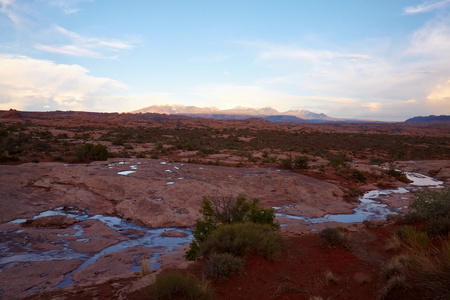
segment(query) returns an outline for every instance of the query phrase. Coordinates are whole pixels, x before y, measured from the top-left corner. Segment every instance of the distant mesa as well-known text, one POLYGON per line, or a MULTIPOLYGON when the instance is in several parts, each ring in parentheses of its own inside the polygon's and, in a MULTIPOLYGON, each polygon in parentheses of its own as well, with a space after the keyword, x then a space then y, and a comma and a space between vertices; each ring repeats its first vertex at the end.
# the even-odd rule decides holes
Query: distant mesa
POLYGON ((448 115, 442 115, 438 116, 434 115, 431 115, 427 116, 417 116, 406 120, 405 122, 424 122, 441 121, 450 121, 450 116, 448 115))
POLYGON ((198 117, 216 119, 240 119, 259 118, 275 122, 317 123, 340 122, 369 122, 368 120, 346 119, 336 118, 330 117, 322 113, 316 113, 306 110, 291 110, 284 112, 280 112, 270 107, 258 108, 251 108, 238 106, 231 109, 221 110, 215 107, 203 107, 176 105, 154 105, 134 111, 130 113, 147 113, 170 114, 182 115, 192 117, 198 117))
POLYGON ((9 111, 6 111, 2 113, 0 113, 0 117, 3 119, 10 119, 21 118, 21 113, 14 109, 10 109, 9 111))

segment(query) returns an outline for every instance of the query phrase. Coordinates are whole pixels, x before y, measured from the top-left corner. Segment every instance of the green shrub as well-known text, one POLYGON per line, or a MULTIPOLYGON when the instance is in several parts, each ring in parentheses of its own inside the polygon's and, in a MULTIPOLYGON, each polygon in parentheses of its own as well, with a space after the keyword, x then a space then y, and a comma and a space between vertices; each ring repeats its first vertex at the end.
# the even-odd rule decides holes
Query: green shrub
POLYGON ((414 211, 411 213, 418 215, 418 216, 427 220, 427 232, 431 234, 439 234, 444 235, 450 233, 450 188, 447 188, 440 191, 436 191, 427 189, 416 193, 409 207, 414 211))
POLYGON ((99 144, 95 145, 90 143, 87 143, 78 147, 76 150, 76 154, 78 161, 82 162, 85 161, 103 161, 109 158, 109 153, 107 149, 104 145, 99 144))
POLYGON ((360 189, 356 187, 352 187, 348 189, 345 194, 346 194, 346 196, 353 198, 358 197, 364 195, 364 192, 360 189))
POLYGON ((372 156, 370 159, 369 164, 372 165, 380 165, 384 163, 385 161, 384 159, 372 156))
POLYGON ((280 165, 280 168, 291 170, 305 169, 309 168, 309 158, 306 156, 297 156, 293 159, 291 156, 286 159, 281 159, 280 165))
POLYGON ((219 225, 236 223, 251 222, 261 224, 266 224, 274 230, 279 229, 279 225, 275 220, 275 214, 274 209, 261 209, 257 207, 259 200, 255 198, 251 202, 247 202, 246 196, 242 193, 238 197, 228 196, 216 196, 204 197, 200 211, 204 218, 195 220, 195 229, 193 233, 194 240, 191 242, 189 250, 185 253, 185 258, 189 260, 195 260, 199 255, 200 245, 206 241, 212 232, 216 230, 219 225))
POLYGON ((450 219, 450 188, 447 188, 441 191, 435 191, 427 189, 416 193, 410 205, 417 213, 427 219, 448 218, 450 219))
POLYGON ((398 229, 397 234, 405 239, 409 246, 416 250, 423 250, 427 249, 431 242, 430 238, 429 237, 426 232, 417 231, 414 227, 406 225, 398 229))
POLYGON ((409 212, 409 213, 404 215, 398 214, 391 214, 386 217, 386 220, 390 222, 391 221, 399 225, 410 224, 422 221, 425 219, 417 214, 418 213, 413 212, 409 212))
POLYGON ((336 156, 329 159, 329 166, 330 166, 336 169, 341 168, 346 168, 348 167, 347 163, 349 160, 347 156, 345 155, 338 155, 340 156, 336 156))
POLYGON ((244 263, 243 259, 232 254, 228 253, 222 253, 218 254, 213 254, 207 263, 207 267, 206 273, 208 278, 216 280, 223 280, 228 278, 232 275, 240 271, 243 267, 244 263))
POLYGON ((363 172, 360 171, 356 169, 353 169, 351 175, 354 181, 357 182, 365 183, 366 181, 366 177, 363 172))
POLYGON ((408 179, 405 173, 399 170, 396 170, 392 165, 386 172, 388 175, 393 177, 402 182, 406 183, 410 183, 412 181, 408 179))
POLYGON ((251 252, 264 256, 267 259, 274 259, 277 255, 281 253, 284 243, 283 238, 279 232, 273 230, 272 226, 265 224, 257 224, 249 222, 244 223, 228 224, 221 226, 211 234, 207 240, 200 246, 202 254, 217 253, 230 253, 237 256, 244 256, 251 252))
POLYGON ((150 299, 160 300, 183 299, 195 300, 200 299, 205 300, 214 299, 214 290, 207 283, 199 281, 197 278, 189 274, 183 274, 176 272, 167 272, 159 274, 153 283, 148 288, 150 299))
POLYGON ((431 219, 427 221, 426 230, 428 234, 433 235, 445 235, 449 233, 450 231, 450 218, 449 218, 440 217, 435 219, 431 219))
POLYGON ((347 240, 346 236, 341 233, 337 228, 327 228, 323 230, 322 230, 319 235, 324 242, 327 246, 343 246, 347 240))

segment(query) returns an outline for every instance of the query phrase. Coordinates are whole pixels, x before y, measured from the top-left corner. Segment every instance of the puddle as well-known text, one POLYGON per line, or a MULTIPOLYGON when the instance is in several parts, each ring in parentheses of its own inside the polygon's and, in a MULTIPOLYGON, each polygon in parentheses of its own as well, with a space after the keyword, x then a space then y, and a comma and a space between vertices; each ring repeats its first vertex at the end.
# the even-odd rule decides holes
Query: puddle
POLYGON ((122 175, 127 176, 130 174, 137 172, 135 171, 130 170, 128 171, 123 171, 117 172, 118 175, 122 175))
POLYGON ((412 185, 422 187, 439 187, 443 185, 443 182, 428 176, 422 174, 410 172, 404 172, 408 178, 409 180, 414 181, 410 184, 412 185))
POLYGON ((168 185, 172 185, 176 183, 174 182, 167 182, 164 184, 168 185))
MULTIPOLYGON (((169 252, 173 252, 175 247, 181 246, 187 244, 192 240, 191 229, 183 228, 147 228, 124 220, 116 217, 99 215, 90 216, 85 212, 67 208, 60 207, 53 210, 43 212, 33 217, 33 219, 45 216, 53 216, 62 215, 73 218, 80 221, 91 220, 98 220, 116 231, 117 234, 123 236, 126 240, 120 241, 113 245, 105 248, 99 252, 94 254, 90 253, 79 252, 71 248, 70 241, 64 238, 77 237, 76 241, 81 242, 87 242, 92 239, 101 237, 93 236, 86 238, 84 235, 83 225, 79 223, 67 228, 59 234, 60 240, 48 242, 62 247, 59 249, 44 251, 39 251, 33 248, 31 243, 23 243, 18 247, 13 238, 20 237, 27 237, 26 230, 16 230, 7 234, 16 234, 12 238, 0 243, 0 273, 4 268, 8 268, 17 263, 24 263, 38 261, 46 261, 79 259, 84 262, 77 268, 64 276, 64 278, 55 288, 60 288, 74 284, 71 276, 89 265, 96 262, 99 258, 107 254, 120 251, 137 246, 143 246, 152 248, 153 254, 149 260, 152 264, 153 269, 159 268, 160 264, 156 261, 161 255, 169 252), (173 231, 171 230, 186 234, 186 237, 164 237, 160 235, 166 231, 173 231), (72 232, 70 229, 75 229, 74 233, 68 234, 67 231, 72 232), (136 231, 143 233, 137 236, 136 231), (13 254, 9 249, 14 249, 13 254)), ((24 222, 26 219, 19 219, 8 222, 16 224, 24 222)))
MULTIPOLYGON (((395 210, 389 209, 386 204, 381 203, 379 200, 389 200, 389 196, 392 194, 404 194, 422 187, 435 188, 442 187, 443 182, 428 176, 411 172, 405 172, 406 176, 413 182, 406 188, 401 187, 396 189, 378 190, 367 191, 363 196, 359 197, 360 202, 354 209, 352 214, 328 214, 320 218, 312 218, 290 214, 296 206, 292 205, 281 207, 272 207, 275 209, 277 217, 285 217, 291 219, 304 221, 311 224, 331 222, 349 223, 358 222, 362 222, 365 220, 382 220, 391 214, 398 214, 398 211, 406 207, 405 206, 395 210)), ((400 197, 403 199, 408 199, 408 197, 400 197)), ((301 213, 298 209, 296 213, 301 213)), ((327 206, 327 204, 322 205, 327 206)))

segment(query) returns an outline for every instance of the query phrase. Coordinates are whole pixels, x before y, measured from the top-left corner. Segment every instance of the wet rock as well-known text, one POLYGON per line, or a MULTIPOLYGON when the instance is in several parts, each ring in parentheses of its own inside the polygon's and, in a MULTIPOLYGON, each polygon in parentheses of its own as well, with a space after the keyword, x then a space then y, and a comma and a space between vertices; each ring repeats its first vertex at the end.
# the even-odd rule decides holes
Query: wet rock
POLYGON ((182 232, 174 231, 170 230, 172 231, 166 231, 161 234, 161 237, 185 237, 188 235, 182 232))
POLYGON ((22 223, 22 226, 27 227, 27 226, 40 227, 49 227, 66 228, 78 222, 78 221, 72 218, 64 216, 49 216, 45 217, 41 217, 33 220, 27 220, 26 222, 22 223))
POLYGON ((78 252, 89 253, 97 253, 106 248, 113 245, 118 243, 120 241, 125 240, 122 238, 115 237, 117 238, 110 237, 108 238, 103 237, 99 237, 94 239, 89 239, 77 241, 72 242, 70 247, 78 252))
POLYGON ((58 263, 54 263, 53 261, 38 261, 25 264, 26 263, 21 263, 17 264, 13 267, 7 268, 0 272, 0 289, 4 290, 0 297, 2 299, 21 299, 25 297, 46 291, 52 290, 57 284, 63 280, 63 274, 71 271, 81 264, 81 260, 66 260, 64 261, 58 261, 58 263), (41 275, 46 274, 46 276, 41 275))
POLYGON ((100 258, 91 264, 88 265, 73 275, 73 280, 79 284, 90 282, 95 282, 111 277, 134 276, 134 272, 131 271, 131 267, 135 265, 140 265, 143 258, 147 258, 152 256, 156 249, 143 246, 137 246, 132 248, 128 248, 121 251, 109 253, 100 257, 100 258))

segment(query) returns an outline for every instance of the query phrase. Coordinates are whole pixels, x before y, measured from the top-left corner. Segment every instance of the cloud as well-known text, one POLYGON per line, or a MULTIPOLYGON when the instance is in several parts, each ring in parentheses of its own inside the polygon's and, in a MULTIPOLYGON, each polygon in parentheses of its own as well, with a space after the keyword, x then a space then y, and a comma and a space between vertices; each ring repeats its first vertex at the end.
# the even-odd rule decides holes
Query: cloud
POLYGON ((439 109, 439 114, 450 114, 450 77, 448 80, 442 83, 438 84, 432 89, 427 97, 428 104, 439 109))
POLYGON ((132 43, 123 41, 116 39, 105 39, 93 37, 87 37, 66 29, 59 26, 56 26, 51 30, 58 36, 69 39, 71 44, 67 45, 53 45, 37 44, 33 47, 42 51, 80 57, 106 58, 105 53, 110 52, 116 53, 123 50, 127 50, 133 48, 132 43))
POLYGON ((443 7, 450 4, 450 0, 441 0, 439 1, 428 1, 413 7, 414 6, 406 7, 404 10, 404 14, 412 14, 423 13, 442 8, 443 7))
POLYGON ((75 13, 79 11, 80 9, 76 7, 77 4, 83 2, 90 2, 94 0, 49 0, 47 1, 49 5, 57 7, 61 9, 64 13, 69 14, 75 13))
POLYGON ((88 75, 88 70, 78 65, 73 65, 57 64, 51 61, 34 59, 26 56, 8 55, 0 55, 0 93, 0 109, 4 110, 12 108, 23 110, 41 110, 45 107, 54 110, 65 110, 69 109, 74 110, 92 110, 97 104, 98 100, 124 90, 127 88, 125 85, 112 79, 106 78, 96 77, 88 75))
POLYGON ((4 14, 5 15, 12 21, 14 25, 18 27, 22 27, 28 24, 27 20, 30 13, 27 7, 28 6, 22 6, 22 4, 15 0, 0 0, 0 13, 4 14))
POLYGON ((34 27, 41 22, 47 22, 42 17, 42 13, 47 7, 45 6, 57 7, 62 10, 66 14, 70 14, 78 12, 80 10, 76 5, 82 2, 90 2, 94 0, 42 0, 38 1, 20 0, 0 0, 0 14, 4 14, 7 18, 11 20, 15 27, 25 30, 30 30, 31 27, 34 27))
POLYGON ((450 18, 436 18, 429 21, 410 35, 401 40, 391 41, 384 39, 380 40, 372 39, 353 43, 351 47, 334 46, 340 51, 329 50, 325 48, 309 49, 296 45, 279 45, 261 42, 241 43, 255 49, 255 63, 267 68, 273 67, 280 76, 258 79, 258 83, 263 90, 282 90, 298 96, 297 106, 307 106, 311 109, 316 109, 333 116, 347 117, 351 115, 360 118, 367 118, 384 120, 405 118, 424 113, 434 114, 442 112, 450 113, 448 108, 450 104, 449 97, 450 93, 447 82, 450 77, 450 18), (325 101, 327 97, 338 99, 358 99, 348 103, 325 101))
POLYGON ((101 55, 97 52, 84 48, 73 45, 59 46, 54 46, 38 44, 34 46, 35 48, 42 51, 56 53, 66 55, 82 57, 100 57, 101 55))
POLYGON ((260 42, 241 42, 241 43, 255 48, 260 51, 258 59, 262 60, 277 59, 298 60, 313 61, 326 61, 338 59, 342 59, 350 61, 368 60, 372 58, 367 54, 351 53, 342 53, 333 51, 316 49, 309 49, 293 46, 279 45, 260 42))
POLYGON ((447 60, 450 58, 450 23, 447 19, 442 21, 431 21, 426 24, 421 28, 413 33, 410 46, 407 50, 405 54, 412 55, 428 57, 432 56, 438 59, 447 60))
POLYGON ((366 107, 369 108, 371 112, 378 112, 381 108, 383 105, 382 103, 376 102, 368 102, 370 103, 365 103, 361 104, 362 107, 366 107))

